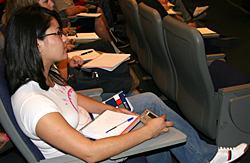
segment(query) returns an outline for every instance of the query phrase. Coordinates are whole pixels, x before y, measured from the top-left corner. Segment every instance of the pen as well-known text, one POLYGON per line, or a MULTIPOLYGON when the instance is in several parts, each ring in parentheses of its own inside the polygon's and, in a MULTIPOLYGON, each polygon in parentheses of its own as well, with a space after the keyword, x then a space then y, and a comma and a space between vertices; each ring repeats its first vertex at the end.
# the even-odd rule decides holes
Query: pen
POLYGON ((134 118, 132 117, 123 122, 108 130, 105 132, 107 133, 118 127, 127 122, 129 122, 134 118))
POLYGON ((77 28, 76 26, 76 31, 80 29, 82 26, 78 26, 77 28))
POLYGON ((83 55, 93 52, 93 50, 91 50, 86 52, 85 52, 80 55, 83 55))

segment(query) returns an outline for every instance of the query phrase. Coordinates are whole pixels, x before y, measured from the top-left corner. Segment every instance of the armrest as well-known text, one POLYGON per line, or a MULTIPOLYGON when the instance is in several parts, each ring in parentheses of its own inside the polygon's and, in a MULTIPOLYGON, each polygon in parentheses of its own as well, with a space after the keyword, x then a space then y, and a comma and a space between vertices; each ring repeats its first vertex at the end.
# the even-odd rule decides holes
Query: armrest
POLYGON ((88 97, 96 100, 100 102, 102 101, 101 94, 103 93, 103 89, 101 88, 93 88, 95 89, 90 89, 77 91, 75 92, 81 94, 88 97))
POLYGON ((69 162, 82 163, 86 163, 85 161, 81 160, 80 159, 75 157, 68 154, 66 155, 64 155, 62 156, 49 159, 41 160, 40 163, 58 163, 69 162))
POLYGON ((82 39, 81 41, 81 39, 77 39, 75 43, 76 48, 79 44, 85 44, 96 41, 97 40, 102 39, 100 38, 98 39, 88 39, 90 40, 86 39, 82 39))
POLYGON ((219 36, 219 34, 215 33, 217 34, 202 34, 203 38, 218 38, 219 36))
POLYGON ((224 59, 226 55, 223 53, 220 53, 216 54, 212 54, 206 55, 207 61, 219 59, 224 59))
POLYGON ((225 61, 225 59, 224 59, 226 55, 223 53, 219 53, 217 54, 212 54, 206 55, 207 60, 207 64, 209 65, 215 60, 220 60, 225 61))
POLYGON ((220 108, 218 120, 218 124, 216 140, 217 145, 222 146, 235 146, 242 142, 246 142, 246 143, 250 144, 250 127, 249 129, 250 122, 249 118, 250 114, 250 84, 243 84, 245 85, 241 85, 235 86, 219 89, 219 94, 221 107, 220 108))
POLYGON ((226 95, 233 94, 237 93, 248 92, 250 93, 250 84, 242 84, 244 85, 239 85, 230 87, 222 88, 218 90, 219 94, 224 95, 222 96, 226 95))
MULTIPOLYGON (((65 155, 58 157, 53 158, 44 160, 41 160, 40 163, 86 163, 86 162, 76 157, 72 156, 68 154, 66 155, 65 155)), ((105 160, 104 160, 99 163, 114 163, 117 161, 113 161, 109 159, 105 160)))

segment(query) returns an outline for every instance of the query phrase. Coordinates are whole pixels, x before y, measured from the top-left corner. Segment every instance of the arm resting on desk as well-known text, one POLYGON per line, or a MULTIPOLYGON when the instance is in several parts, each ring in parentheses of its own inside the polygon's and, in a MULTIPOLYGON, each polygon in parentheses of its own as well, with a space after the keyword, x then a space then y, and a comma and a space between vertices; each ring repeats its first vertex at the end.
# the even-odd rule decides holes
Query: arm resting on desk
MULTIPOLYGON (((101 163, 111 163, 115 161, 116 160, 120 159, 137 154, 161 148, 166 147, 177 144, 186 142, 186 140, 187 136, 178 130, 172 127, 171 127, 169 132, 159 136, 157 138, 151 139, 138 145, 134 147, 115 156, 114 156, 107 160, 102 161, 101 163)), ((84 163, 86 162, 70 155, 66 155, 64 156, 63 156, 51 159, 41 161, 41 163, 52 163, 69 162, 84 163)), ((134 130, 143 126, 143 125, 141 122, 134 130)))

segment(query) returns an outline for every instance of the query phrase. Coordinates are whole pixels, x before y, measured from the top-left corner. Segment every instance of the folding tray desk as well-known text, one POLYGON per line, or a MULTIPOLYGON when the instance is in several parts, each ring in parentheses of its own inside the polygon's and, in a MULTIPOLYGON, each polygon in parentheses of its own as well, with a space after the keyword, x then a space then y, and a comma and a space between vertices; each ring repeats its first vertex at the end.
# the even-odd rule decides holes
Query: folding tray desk
MULTIPOLYGON (((168 133, 166 133, 157 137, 144 142, 132 148, 110 158, 101 162, 102 163, 109 163, 114 162, 114 160, 120 159, 126 157, 137 154, 158 149, 165 147, 167 147, 181 143, 185 143, 187 138, 187 136, 178 130, 172 127, 171 127, 168 133)), ((73 156, 69 155, 65 155, 60 157, 39 161, 42 163, 57 163, 61 162, 68 163, 85 163, 85 161, 79 159, 73 156)), ((144 125, 141 121, 133 130, 137 129, 143 126, 144 125)))

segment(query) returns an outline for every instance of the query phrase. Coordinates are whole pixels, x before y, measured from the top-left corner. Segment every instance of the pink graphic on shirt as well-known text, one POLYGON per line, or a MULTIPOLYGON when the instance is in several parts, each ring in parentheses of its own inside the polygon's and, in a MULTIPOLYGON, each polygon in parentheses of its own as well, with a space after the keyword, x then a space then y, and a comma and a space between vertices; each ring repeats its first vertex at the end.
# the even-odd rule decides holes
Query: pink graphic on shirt
POLYGON ((65 87, 61 86, 61 87, 62 88, 55 91, 60 91, 63 95, 62 94, 63 99, 62 99, 65 103, 65 105, 68 105, 68 101, 70 102, 69 106, 70 105, 75 109, 78 114, 79 118, 79 122, 78 127, 80 126, 84 126, 85 125, 90 121, 91 121, 90 117, 89 117, 85 115, 87 113, 83 111, 85 110, 84 109, 76 107, 73 102, 72 100, 73 96, 72 98, 74 91, 74 89, 70 88, 68 91, 67 95, 68 97, 65 96, 65 92, 67 91, 67 87, 65 87))
POLYGON ((72 101, 72 94, 74 91, 71 87, 68 91, 68 97, 70 102, 73 107, 77 112, 79 114, 78 110, 74 105, 72 101))

